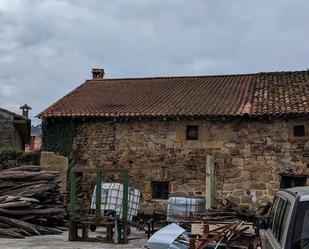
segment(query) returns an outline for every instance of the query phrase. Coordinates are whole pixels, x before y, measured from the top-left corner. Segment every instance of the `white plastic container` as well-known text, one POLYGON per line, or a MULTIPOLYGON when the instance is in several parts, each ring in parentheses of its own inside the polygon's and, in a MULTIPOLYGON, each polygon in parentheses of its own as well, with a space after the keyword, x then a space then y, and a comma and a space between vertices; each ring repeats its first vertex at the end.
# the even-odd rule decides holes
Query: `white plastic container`
MULTIPOLYGON (((101 188, 101 212, 103 216, 117 214, 120 218, 122 217, 123 191, 123 185, 120 183, 108 182, 110 183, 102 183, 101 188)), ((140 190, 130 187, 128 189, 128 213, 127 220, 132 222, 133 217, 137 216, 138 211, 139 207, 140 195, 140 190)), ((91 205, 91 209, 96 209, 96 186, 95 186, 92 197, 91 205)))
POLYGON ((174 196, 170 196, 168 200, 167 213, 167 221, 170 222, 177 222, 183 220, 190 217, 190 213, 191 215, 192 213, 193 217, 197 215, 202 212, 205 208, 205 199, 201 197, 192 197, 174 196))

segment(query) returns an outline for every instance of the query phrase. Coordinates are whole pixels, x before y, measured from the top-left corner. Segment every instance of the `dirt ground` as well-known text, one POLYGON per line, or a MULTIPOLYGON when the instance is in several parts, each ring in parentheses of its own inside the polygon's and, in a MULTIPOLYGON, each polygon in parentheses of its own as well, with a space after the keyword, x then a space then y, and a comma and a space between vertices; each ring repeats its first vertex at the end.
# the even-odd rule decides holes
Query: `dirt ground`
MULTIPOLYGON (((124 245, 104 243, 86 242, 68 242, 68 233, 66 232, 60 235, 52 235, 38 236, 28 237, 25 239, 12 239, 0 238, 0 249, 24 249, 28 248, 35 249, 92 249, 105 249, 128 248, 132 249, 145 248, 146 238, 146 234, 142 232, 133 231, 129 238, 140 238, 138 239, 130 240, 128 244, 124 245)), ((97 235, 103 235, 98 232, 97 235)))

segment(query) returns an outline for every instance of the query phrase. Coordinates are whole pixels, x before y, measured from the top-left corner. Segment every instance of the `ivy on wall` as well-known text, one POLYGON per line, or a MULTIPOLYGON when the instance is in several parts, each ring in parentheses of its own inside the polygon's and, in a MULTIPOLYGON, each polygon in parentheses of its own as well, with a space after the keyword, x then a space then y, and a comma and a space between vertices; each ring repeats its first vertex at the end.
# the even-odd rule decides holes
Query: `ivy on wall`
POLYGON ((46 151, 50 151, 54 152, 63 156, 70 157, 72 154, 72 150, 73 140, 77 132, 77 129, 81 121, 77 120, 67 119, 55 119, 57 120, 49 119, 44 119, 42 123, 43 141, 42 149, 46 151))

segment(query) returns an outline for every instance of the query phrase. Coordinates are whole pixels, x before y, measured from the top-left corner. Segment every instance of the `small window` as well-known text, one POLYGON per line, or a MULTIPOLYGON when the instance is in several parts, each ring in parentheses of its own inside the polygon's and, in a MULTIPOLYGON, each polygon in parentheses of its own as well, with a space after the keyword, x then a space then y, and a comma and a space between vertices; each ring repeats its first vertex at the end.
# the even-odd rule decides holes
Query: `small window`
POLYGON ((152 198, 155 199, 168 199, 169 195, 169 181, 153 181, 151 182, 152 194, 152 198))
POLYGON ((191 126, 187 126, 186 133, 186 139, 189 140, 197 140, 198 138, 198 126, 194 125, 189 125, 191 126))
POLYGON ((294 128, 294 137, 304 137, 305 135, 305 129, 304 125, 295 125, 294 128))
POLYGON ((307 180, 307 176, 299 175, 293 175, 285 174, 281 174, 281 177, 280 188, 289 188, 301 186, 306 186, 307 180))

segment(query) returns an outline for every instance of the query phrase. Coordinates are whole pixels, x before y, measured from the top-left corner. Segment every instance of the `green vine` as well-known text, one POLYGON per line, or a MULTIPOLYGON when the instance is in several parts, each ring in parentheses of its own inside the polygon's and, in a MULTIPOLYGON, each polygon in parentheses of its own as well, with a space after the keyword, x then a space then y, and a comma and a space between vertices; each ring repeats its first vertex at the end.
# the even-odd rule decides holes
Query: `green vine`
POLYGON ((42 148, 46 151, 51 151, 64 156, 69 157, 72 155, 72 147, 74 138, 77 132, 77 129, 79 125, 80 121, 76 120, 60 119, 51 120, 53 119, 44 119, 42 123, 43 139, 43 143, 42 148))

